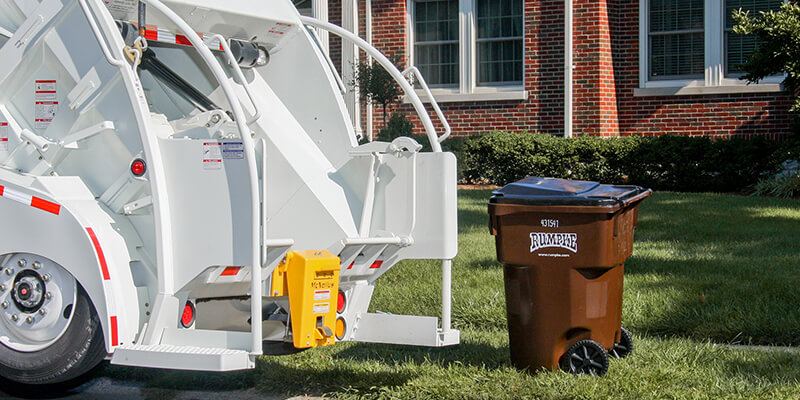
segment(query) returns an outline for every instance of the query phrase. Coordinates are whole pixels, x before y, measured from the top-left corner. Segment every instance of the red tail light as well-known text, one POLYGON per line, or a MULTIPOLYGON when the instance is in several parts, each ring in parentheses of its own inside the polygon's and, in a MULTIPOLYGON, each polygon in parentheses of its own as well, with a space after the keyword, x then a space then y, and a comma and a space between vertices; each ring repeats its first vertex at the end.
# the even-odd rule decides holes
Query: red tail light
POLYGON ((181 325, 185 328, 189 328, 193 323, 195 319, 195 306, 191 301, 187 301, 184 307, 183 312, 180 319, 181 325))
POLYGON ((135 159, 131 164, 130 169, 132 174, 137 177, 140 177, 144 175, 146 171, 146 166, 145 162, 141 159, 135 159))
POLYGON ((337 313, 341 314, 344 311, 346 303, 346 299, 344 293, 341 291, 338 292, 337 301, 337 313))

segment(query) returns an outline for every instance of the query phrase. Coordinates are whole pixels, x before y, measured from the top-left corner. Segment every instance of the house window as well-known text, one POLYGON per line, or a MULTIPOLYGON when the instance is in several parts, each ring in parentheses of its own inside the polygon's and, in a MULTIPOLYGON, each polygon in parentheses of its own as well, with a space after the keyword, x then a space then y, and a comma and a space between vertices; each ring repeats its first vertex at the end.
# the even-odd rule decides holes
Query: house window
POLYGON ((777 10, 781 7, 782 0, 725 0, 726 16, 725 34, 726 75, 733 76, 738 76, 742 74, 739 66, 745 62, 750 55, 754 53, 759 44, 757 38, 753 35, 744 35, 733 33, 732 30, 735 23, 732 17, 732 13, 740 8, 744 10, 752 10, 751 15, 758 11, 777 10))
POLYGON ((522 85, 523 59, 522 55, 523 43, 522 16, 522 5, 521 0, 508 0, 504 1, 492 0, 477 0, 477 37, 478 85, 513 84, 522 85))
MULTIPOLYGON (((739 35, 732 32, 734 23, 730 13, 741 8, 754 13, 780 8, 781 0, 640 0, 640 75, 642 87, 734 86, 746 83, 737 79, 741 74, 738 68, 755 50, 758 44, 755 37, 748 35, 739 35)), ((765 83, 779 82, 779 77, 765 79, 765 83)))
POLYGON ((704 70, 704 0, 650 0, 649 23, 650 79, 672 79, 683 77, 702 78, 704 70))
POLYGON ((454 94, 486 93, 495 90, 522 90, 523 78, 523 11, 522 0, 408 0, 411 43, 411 63, 418 67, 431 87, 446 90, 454 94))
POLYGON ((457 86, 459 82, 459 7, 458 0, 439 0, 435 1, 417 1, 414 13, 414 27, 415 37, 414 50, 416 66, 420 69, 429 84, 435 86, 457 86))

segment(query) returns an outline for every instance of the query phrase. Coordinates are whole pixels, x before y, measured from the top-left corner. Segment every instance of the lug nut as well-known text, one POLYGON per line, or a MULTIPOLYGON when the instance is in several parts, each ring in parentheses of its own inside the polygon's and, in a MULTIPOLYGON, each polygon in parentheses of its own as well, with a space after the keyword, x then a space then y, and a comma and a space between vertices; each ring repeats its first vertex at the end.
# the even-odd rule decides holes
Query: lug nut
POLYGON ((40 262, 36 261, 32 263, 32 265, 34 269, 38 269, 37 270, 41 268, 41 266, 42 266, 40 262))
POLYGON ((45 293, 45 298, 47 299, 51 299, 52 295, 50 292, 46 292, 48 293, 45 293))
POLYGON ((26 265, 27 261, 24 259, 20 259, 19 261, 18 259, 18 264, 20 267, 24 267, 26 265))
POLYGON ((18 320, 18 316, 17 314, 13 314, 12 316, 11 314, 11 319, 12 321, 16 321, 18 320))
POLYGON ((47 311, 43 308, 40 308, 38 311, 38 312, 40 315, 44 315, 46 312, 47 311))
POLYGON ((13 269, 9 268, 5 269, 5 274, 7 275, 11 275, 13 273, 13 269))
POLYGON ((26 322, 29 324, 32 324, 33 322, 33 318, 29 316, 26 318, 26 322))
POLYGON ((0 285, 0 292, 5 291, 6 288, 5 285, 1 284, 0 285))
POLYGON ((50 275, 48 274, 46 274, 42 276, 42 279, 46 282, 50 280, 50 275))
POLYGON ((8 306, 9 305, 7 301, 6 303, 5 301, 1 303, 0 306, 1 307, 4 309, 6 309, 8 306))

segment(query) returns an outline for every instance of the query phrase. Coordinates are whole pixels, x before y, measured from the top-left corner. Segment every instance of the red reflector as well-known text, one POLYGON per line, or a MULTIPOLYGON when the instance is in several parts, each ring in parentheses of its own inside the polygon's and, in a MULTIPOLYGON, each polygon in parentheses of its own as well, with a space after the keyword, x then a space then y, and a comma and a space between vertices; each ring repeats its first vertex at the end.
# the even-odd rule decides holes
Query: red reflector
POLYGON ((348 269, 348 270, 353 268, 354 264, 354 262, 352 262, 347 269, 348 269))
POLYGON ((137 159, 132 162, 132 163, 130 167, 131 172, 134 176, 139 177, 143 176, 145 174, 146 170, 146 166, 145 162, 141 159, 137 159))
POLYGON ((180 35, 176 35, 176 44, 185 45, 189 46, 192 45, 188 38, 186 36, 180 35))
POLYGON ((31 204, 32 207, 36 208, 58 215, 60 212, 60 205, 36 197, 32 197, 31 204))
POLYGON ((337 302, 337 313, 342 313, 345 307, 346 300, 343 292, 339 291, 338 293, 337 302))
POLYGON ((236 276, 239 272, 242 267, 234 266, 228 266, 230 267, 226 267, 220 275, 221 276, 236 276))
POLYGON ((117 346, 119 345, 118 334, 118 323, 117 318, 116 316, 112 316, 110 317, 111 329, 111 336, 112 346, 117 346))
POLYGON ((194 321, 195 315, 195 309, 193 304, 189 301, 187 301, 184 307, 183 312, 181 316, 181 323, 184 328, 189 328, 194 321))
POLYGON ((383 262, 382 260, 377 260, 379 261, 375 261, 370 267, 370 269, 377 269, 381 267, 383 262))

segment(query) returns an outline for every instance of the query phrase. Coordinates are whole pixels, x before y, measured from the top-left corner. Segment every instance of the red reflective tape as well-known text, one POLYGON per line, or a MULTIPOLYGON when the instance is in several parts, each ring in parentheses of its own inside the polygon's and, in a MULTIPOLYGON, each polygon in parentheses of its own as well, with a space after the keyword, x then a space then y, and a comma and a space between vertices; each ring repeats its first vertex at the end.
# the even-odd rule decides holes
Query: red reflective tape
POLYGON ((40 209, 54 214, 59 215, 61 206, 55 203, 44 200, 37 197, 32 197, 31 204, 32 207, 40 209))
POLYGON ((383 262, 384 261, 379 260, 377 261, 375 261, 370 267, 370 269, 376 269, 380 268, 383 262))
POLYGON ((118 323, 117 318, 116 316, 112 316, 110 317, 111 327, 111 336, 112 346, 117 346, 119 345, 118 338, 118 323))
POLYGON ((2 196, 4 192, 4 186, 0 185, 0 196, 2 196))
POLYGON ((186 36, 180 35, 176 35, 175 42, 177 44, 190 46, 192 45, 191 43, 186 36))
POLYGON ((347 269, 349 270, 350 268, 351 270, 354 265, 354 262, 352 262, 347 269))
POLYGON ((105 257, 98 240, 92 228, 86 228, 86 229, 91 239, 96 251, 98 258, 99 259, 104 280, 110 280, 110 277, 105 257))
POLYGON ((221 276, 236 276, 239 272, 242 267, 232 266, 228 266, 230 267, 226 267, 220 275, 221 276))
POLYGON ((154 30, 145 30, 145 39, 157 41, 158 39, 158 31, 154 30))

